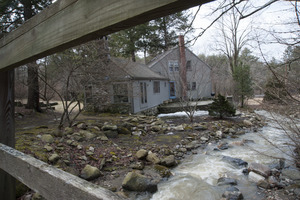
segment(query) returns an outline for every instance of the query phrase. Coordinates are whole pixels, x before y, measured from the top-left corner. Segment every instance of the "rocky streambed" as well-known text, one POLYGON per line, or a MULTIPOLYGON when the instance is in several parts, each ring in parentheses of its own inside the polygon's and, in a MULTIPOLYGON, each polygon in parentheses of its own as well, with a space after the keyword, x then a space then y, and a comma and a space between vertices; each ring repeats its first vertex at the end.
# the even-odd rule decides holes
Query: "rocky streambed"
MULTIPOLYGON (((249 199, 248 193, 256 194, 251 196, 260 199, 275 197, 274 191, 283 191, 285 196, 295 197, 299 194, 298 179, 293 178, 300 173, 296 170, 287 168, 277 160, 273 162, 273 166, 269 166, 267 162, 261 162, 255 159, 248 162, 242 157, 238 156, 241 147, 258 143, 251 138, 244 137, 250 132, 255 133, 260 131, 265 124, 264 120, 257 113, 242 113, 239 117, 223 120, 214 119, 206 115, 196 117, 195 122, 189 123, 187 119, 181 118, 161 118, 145 116, 132 116, 106 115, 79 121, 73 127, 57 130, 51 124, 28 129, 19 129, 16 136, 17 140, 16 148, 22 151, 68 172, 116 192, 124 198, 137 199, 194 199, 200 195, 202 199, 249 199), (223 166, 230 171, 217 170, 223 166), (192 185, 195 187, 187 188, 182 186, 192 185), (259 170, 265 169, 264 174, 259 170), (230 154, 231 150, 237 154, 230 154), (195 164, 197 160, 202 162, 195 164), (253 179, 250 183, 247 179, 253 179), (190 166, 200 166, 195 168, 190 166)), ((19 186, 23 189, 19 196, 24 199, 37 199, 42 197, 19 186)))

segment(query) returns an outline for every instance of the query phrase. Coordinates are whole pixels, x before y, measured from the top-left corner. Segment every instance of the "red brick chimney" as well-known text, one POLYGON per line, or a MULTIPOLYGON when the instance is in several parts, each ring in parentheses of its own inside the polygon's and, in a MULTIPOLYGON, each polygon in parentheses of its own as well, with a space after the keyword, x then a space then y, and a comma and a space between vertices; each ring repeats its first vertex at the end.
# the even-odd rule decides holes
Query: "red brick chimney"
POLYGON ((183 35, 179 35, 179 42, 180 60, 180 78, 181 90, 182 98, 186 99, 187 97, 187 85, 186 68, 186 60, 184 36, 183 35))

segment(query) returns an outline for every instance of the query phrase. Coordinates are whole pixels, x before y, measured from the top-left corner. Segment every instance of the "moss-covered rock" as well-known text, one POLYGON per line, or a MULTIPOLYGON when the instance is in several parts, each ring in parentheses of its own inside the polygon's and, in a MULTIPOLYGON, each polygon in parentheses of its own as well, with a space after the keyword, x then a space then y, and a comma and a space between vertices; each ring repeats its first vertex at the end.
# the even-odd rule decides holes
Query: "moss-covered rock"
POLYGON ((155 165, 154 167, 155 171, 159 173, 160 176, 165 177, 170 177, 172 174, 170 170, 168 170, 170 169, 166 167, 161 165, 155 165))

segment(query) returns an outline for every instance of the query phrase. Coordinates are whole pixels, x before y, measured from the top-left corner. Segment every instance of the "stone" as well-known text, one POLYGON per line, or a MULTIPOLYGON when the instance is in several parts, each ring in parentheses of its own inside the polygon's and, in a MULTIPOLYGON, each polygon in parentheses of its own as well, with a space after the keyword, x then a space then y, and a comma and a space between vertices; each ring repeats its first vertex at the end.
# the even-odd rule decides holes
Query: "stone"
POLYGON ((77 125, 77 128, 84 130, 88 129, 87 128, 87 125, 85 123, 81 123, 77 125))
POLYGON ((99 169, 90 165, 86 165, 82 171, 81 172, 80 177, 84 179, 89 181, 92 180, 93 180, 101 176, 102 175, 99 169))
POLYGON ((102 129, 104 131, 117 131, 118 129, 119 128, 115 125, 111 125, 107 124, 103 126, 102 129))
POLYGON ((59 155, 55 153, 56 154, 53 154, 48 158, 49 162, 53 163, 54 164, 60 159, 59 155))
POLYGON ((223 156, 222 160, 223 160, 229 163, 234 165, 235 166, 239 168, 241 167, 245 167, 249 164, 247 162, 242 160, 242 159, 230 157, 228 156, 223 156))
POLYGON ((218 149, 223 150, 225 150, 229 148, 229 146, 227 142, 222 142, 222 143, 218 145, 218 149))
POLYGON ((244 199, 242 193, 239 191, 225 191, 222 196, 224 198, 227 200, 242 200, 244 199))
POLYGON ((52 135, 48 134, 44 134, 43 136, 42 134, 41 140, 44 142, 49 143, 53 143, 54 141, 54 139, 52 135))
POLYGON ((108 138, 117 138, 118 136, 118 132, 116 131, 111 130, 108 130, 104 131, 104 133, 107 137, 108 138))
POLYGON ((217 182, 218 186, 229 185, 237 185, 237 181, 234 179, 232 178, 222 177, 220 178, 219 178, 217 182))
POLYGON ((117 129, 118 134, 129 135, 131 135, 131 130, 130 132, 127 128, 123 127, 121 127, 117 129))
POLYGON ((217 138, 222 138, 223 136, 223 135, 222 131, 217 131, 216 130, 215 135, 217 138))
POLYGON ((203 141, 207 141, 210 140, 206 137, 203 136, 199 139, 203 141))
POLYGON ((155 132, 158 132, 163 128, 159 125, 155 125, 151 127, 151 130, 155 132))
POLYGON ((262 176, 254 172, 250 172, 248 176, 249 180, 253 182, 258 183, 260 181, 264 180, 266 179, 262 176))
POLYGON ((103 135, 98 136, 97 139, 103 141, 108 141, 109 140, 107 136, 103 134, 103 135))
POLYGON ((282 172, 282 176, 287 177, 292 180, 300 180, 300 171, 296 170, 298 169, 293 169, 287 168, 285 169, 283 169, 282 172))
POLYGON ((251 121, 249 120, 243 120, 243 124, 247 127, 251 127, 253 125, 251 121))
POLYGON ((49 152, 53 150, 54 149, 50 146, 49 145, 45 145, 44 148, 45 149, 49 152))
POLYGON ((133 130, 132 135, 137 136, 139 136, 143 133, 140 131, 134 131, 133 130))
POLYGON ((253 162, 249 164, 248 169, 250 171, 252 171, 263 176, 267 178, 269 175, 270 177, 271 171, 271 169, 267 166, 263 164, 253 162))
POLYGON ((179 125, 179 126, 174 127, 174 130, 179 131, 184 131, 184 129, 183 125, 179 125))
POLYGON ((129 172, 124 179, 122 183, 122 187, 127 190, 131 191, 144 192, 149 192, 153 193, 157 191, 157 183, 155 182, 151 179, 134 171, 133 172, 129 172))
POLYGON ((159 164, 160 162, 160 160, 155 153, 153 153, 150 151, 149 151, 147 156, 146 159, 148 161, 153 163, 154 164, 159 164))
POLYGON ((32 200, 47 200, 43 197, 38 193, 34 193, 32 197, 32 200))
POLYGON ((73 133, 73 129, 69 127, 66 127, 64 130, 65 134, 68 135, 72 134, 73 133))
POLYGON ((89 131, 84 130, 80 130, 79 132, 81 136, 82 135, 86 140, 90 140, 96 137, 97 136, 89 131))
POLYGON ((138 159, 142 159, 146 158, 147 154, 148 156, 148 151, 144 149, 140 149, 136 154, 136 156, 138 159))
POLYGON ((270 185, 267 180, 261 180, 257 182, 257 186, 262 188, 267 189, 271 188, 270 185))
POLYGON ((192 141, 186 145, 186 149, 191 150, 197 148, 201 146, 198 142, 199 141, 192 141))
POLYGON ((169 168, 166 167, 161 165, 155 165, 154 168, 156 172, 158 172, 161 177, 170 177, 172 174, 169 168))
POLYGON ((161 160, 161 165, 168 167, 172 167, 176 165, 177 164, 175 160, 175 156, 174 155, 170 155, 166 157, 161 160))
POLYGON ((139 161, 131 165, 132 170, 133 169, 142 170, 144 169, 144 163, 139 161))

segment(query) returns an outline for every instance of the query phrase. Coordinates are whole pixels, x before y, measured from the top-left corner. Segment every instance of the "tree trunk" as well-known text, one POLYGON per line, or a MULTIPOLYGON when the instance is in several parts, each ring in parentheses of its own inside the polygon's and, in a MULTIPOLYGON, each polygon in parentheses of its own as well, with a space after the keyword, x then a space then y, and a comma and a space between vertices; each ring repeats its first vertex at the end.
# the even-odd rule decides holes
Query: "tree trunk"
MULTIPOLYGON (((33 109, 38 112, 42 112, 41 111, 39 104, 39 91, 38 72, 38 67, 35 61, 27 65, 28 75, 28 95, 27 104, 26 108, 31 109, 33 109)), ((23 4, 24 8, 24 20, 26 21, 33 17, 34 15, 32 8, 32 4, 31 1, 25 0, 24 0, 20 2, 23 4)))
POLYGON ((28 84, 28 96, 26 109, 33 109, 38 112, 42 112, 41 111, 39 103, 39 91, 38 72, 38 65, 34 62, 27 64, 28 78, 27 82, 28 84))
MULTIPOLYGON (((0 130, 0 142, 6 145, 15 148, 15 140, 14 117, 14 70, 10 70, 8 71, 4 71, 0 72, 0 130)), ((15 179, 10 175, 1 169, 0 170, 0 199, 7 200, 16 200, 15 187, 15 179)), ((0 161, 5 163, 5 160, 0 161)))

